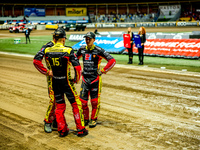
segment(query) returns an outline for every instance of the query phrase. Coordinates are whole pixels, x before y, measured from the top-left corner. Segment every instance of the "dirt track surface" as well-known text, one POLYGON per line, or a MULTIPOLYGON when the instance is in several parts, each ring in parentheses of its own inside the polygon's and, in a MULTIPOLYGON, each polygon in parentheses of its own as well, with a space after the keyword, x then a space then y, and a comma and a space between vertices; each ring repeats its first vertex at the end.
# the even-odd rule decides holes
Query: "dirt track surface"
MULTIPOLYGON (((4 55, 0 53, 0 148, 2 150, 62 150, 66 149, 73 150, 77 150, 81 149, 88 150, 115 150, 122 149, 126 150, 161 149, 175 149, 200 149, 200 73, 183 73, 171 71, 167 71, 163 72, 158 69, 151 69, 143 67, 127 67, 117 65, 108 73, 102 77, 103 85, 101 99, 101 108, 97 127, 92 129, 86 127, 89 131, 89 135, 83 138, 77 137, 73 131, 75 129, 75 125, 71 109, 68 101, 65 114, 68 125, 71 130, 69 136, 60 139, 56 130, 49 134, 43 132, 43 120, 49 101, 47 91, 47 85, 45 76, 39 73, 34 67, 32 63, 32 58, 4 55)), ((181 32, 196 31, 200 28, 193 28, 147 28, 147 32, 181 32)), ((16 34, 1 30, 0 33, 0 38, 13 37, 24 37, 23 33, 16 34)), ((32 31, 31 36, 49 35, 53 31, 46 30, 44 31, 32 31)), ((97 31, 126 31, 126 28, 116 29, 108 28, 110 29, 100 29, 97 31)), ((78 92, 80 91, 80 82, 76 87, 78 92)), ((85 33, 95 29, 86 29, 85 33)), ((67 34, 76 33, 80 32, 67 32, 67 34)), ((132 31, 139 31, 136 27, 132 31)))
MULTIPOLYGON (((101 99, 101 108, 97 126, 91 129, 87 127, 89 131, 89 135, 82 138, 78 137, 71 131, 67 137, 59 138, 56 130, 48 134, 43 131, 43 120, 48 104, 48 100, 46 77, 38 72, 34 67, 32 63, 32 58, 21 57, 17 56, 12 56, 0 54, 0 109, 0 149, 5 150, 23 150, 27 149, 34 150, 65 150, 63 149, 76 150, 82 149, 87 150, 113 150, 122 149, 126 150, 161 149, 194 149, 196 150, 200 148, 200 83, 200 73, 194 73, 190 74, 167 72, 162 72, 155 70, 142 69, 145 67, 123 68, 119 66, 114 67, 110 72, 102 76, 103 84, 101 99)), ((65 114, 68 125, 71 130, 75 129, 75 125, 70 105, 67 100, 67 108, 65 114)), ((76 86, 78 92, 80 89, 80 83, 76 86)))

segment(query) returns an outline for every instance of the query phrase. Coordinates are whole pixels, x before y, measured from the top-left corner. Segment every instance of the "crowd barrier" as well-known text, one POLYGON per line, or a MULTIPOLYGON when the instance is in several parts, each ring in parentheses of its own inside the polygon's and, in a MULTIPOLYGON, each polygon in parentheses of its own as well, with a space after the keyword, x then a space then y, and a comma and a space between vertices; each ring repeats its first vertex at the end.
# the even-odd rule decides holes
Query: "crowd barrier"
MULTIPOLYGON (((147 32, 146 35, 146 39, 181 39, 200 38, 200 31, 193 31, 191 32, 174 33, 166 33, 162 32, 152 33, 147 32)), ((122 35, 127 33, 123 31, 115 31, 111 32, 98 32, 98 34, 96 34, 96 37, 122 37, 124 36, 122 35)), ((75 34, 70 34, 69 40, 72 41, 80 41, 84 39, 85 38, 83 38, 85 34, 77 33, 73 33, 75 34)), ((133 32, 135 36, 136 35, 138 34, 137 32, 133 32)))
MULTIPOLYGON (((183 58, 196 59, 200 58, 200 39, 147 39, 147 40, 144 47, 144 54, 148 56, 155 56, 170 57, 183 58)), ((121 37, 96 37, 95 43, 94 44, 101 47, 110 53, 119 53, 127 54, 128 52, 126 48, 124 47, 123 38, 121 37)), ((73 46, 72 47, 76 50, 78 50, 81 46, 86 45, 85 41, 84 39, 73 46)), ((135 47, 133 47, 133 52, 134 54, 138 54, 138 49, 135 47)))
MULTIPOLYGON (((196 26, 200 26, 200 21, 194 21, 188 22, 184 21, 172 22, 142 22, 136 23, 132 22, 126 23, 88 23, 88 21, 86 20, 81 20, 75 21, 69 20, 55 21, 48 20, 44 21, 29 21, 29 24, 36 24, 34 25, 41 24, 45 24, 49 23, 54 24, 63 23, 61 24, 72 23, 87 23, 86 26, 88 28, 117 28, 138 27, 144 26, 145 27, 177 27, 196 26)), ((2 25, 1 27, 0 25, 0 29, 6 29, 8 25, 2 25)), ((25 23, 24 21, 23 23, 25 23)))
POLYGON ((149 27, 175 27, 192 26, 198 26, 200 25, 200 21, 193 21, 189 22, 183 21, 178 21, 176 22, 141 22, 137 23, 133 22, 125 23, 89 23, 87 24, 87 28, 122 28, 133 27, 131 28, 138 27, 142 27, 140 26, 149 27))

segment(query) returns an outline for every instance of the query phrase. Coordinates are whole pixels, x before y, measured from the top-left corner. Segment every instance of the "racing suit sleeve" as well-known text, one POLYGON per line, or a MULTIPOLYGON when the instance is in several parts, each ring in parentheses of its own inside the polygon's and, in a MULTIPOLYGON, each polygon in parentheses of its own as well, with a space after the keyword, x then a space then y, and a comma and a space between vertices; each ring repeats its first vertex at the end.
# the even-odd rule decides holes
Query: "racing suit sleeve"
POLYGON ((70 52, 70 61, 72 64, 74 68, 75 73, 74 82, 74 83, 78 83, 80 79, 81 75, 81 66, 77 57, 73 50, 70 52))
POLYGON ((42 61, 45 55, 45 49, 48 47, 50 47, 54 45, 55 44, 54 41, 51 41, 42 46, 41 50, 36 54, 33 60, 33 63, 36 69, 40 72, 45 75, 48 75, 49 73, 48 69, 44 67, 44 64, 43 66, 42 61))
POLYGON ((102 68, 101 72, 105 74, 110 70, 113 68, 116 63, 116 61, 113 57, 113 59, 108 60, 108 62, 104 68, 102 68))
POLYGON ((42 48, 35 56, 33 60, 33 63, 36 69, 41 73, 45 75, 49 74, 48 73, 47 67, 46 69, 42 63, 42 62, 44 55, 44 49, 46 48, 42 48))
POLYGON ((102 49, 101 52, 101 57, 102 57, 106 60, 108 61, 105 67, 101 69, 101 72, 105 74, 110 70, 113 68, 116 63, 116 61, 109 53, 102 49))

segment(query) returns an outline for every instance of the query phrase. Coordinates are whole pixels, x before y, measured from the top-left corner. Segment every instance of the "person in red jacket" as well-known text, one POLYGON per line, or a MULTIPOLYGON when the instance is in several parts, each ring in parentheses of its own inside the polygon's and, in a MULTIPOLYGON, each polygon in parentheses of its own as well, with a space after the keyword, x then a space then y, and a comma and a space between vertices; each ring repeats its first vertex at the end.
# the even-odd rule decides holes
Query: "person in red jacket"
POLYGON ((83 64, 82 81, 80 95, 80 99, 82 102, 83 111, 85 123, 85 127, 89 123, 89 128, 95 127, 97 123, 96 123, 98 116, 100 108, 100 97, 102 84, 101 79, 101 75, 106 73, 113 68, 116 63, 115 59, 107 52, 103 49, 99 47, 94 45, 95 38, 95 34, 92 32, 88 32, 84 37, 87 45, 82 47, 78 50, 76 54, 79 60, 82 56, 83 58, 83 64), (89 111, 88 102, 89 96, 91 97, 92 111, 91 115, 91 119, 89 122, 89 111), (100 65, 103 58, 108 61, 105 67, 100 70, 100 65))
POLYGON ((55 40, 55 45, 51 47, 48 47, 43 50, 45 59, 46 60, 47 68, 44 67, 41 60, 36 59, 38 58, 34 58, 33 62, 37 70, 41 72, 43 74, 47 76, 51 76, 52 78, 52 88, 54 92, 54 96, 56 104, 55 114, 56 118, 59 135, 61 137, 68 135, 69 129, 67 124, 65 118, 64 114, 66 107, 64 96, 64 94, 65 94, 71 104, 74 117, 78 134, 76 135, 81 137, 87 135, 89 131, 85 129, 84 123, 84 119, 82 107, 82 104, 77 93, 74 84, 79 82, 81 74, 81 67, 77 58, 72 48, 64 46, 66 38, 66 34, 63 28, 59 28, 54 32, 55 40), (74 79, 71 78, 71 74, 70 69, 72 63, 73 66, 75 71, 75 75, 74 79))

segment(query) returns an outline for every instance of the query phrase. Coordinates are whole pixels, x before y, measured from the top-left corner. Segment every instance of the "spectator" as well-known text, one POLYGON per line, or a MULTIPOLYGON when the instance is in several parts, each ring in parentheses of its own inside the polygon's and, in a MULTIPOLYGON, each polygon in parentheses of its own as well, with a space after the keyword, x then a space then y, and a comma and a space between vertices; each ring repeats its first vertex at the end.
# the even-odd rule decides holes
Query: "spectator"
POLYGON ((128 64, 132 64, 133 56, 133 48, 134 40, 133 39, 134 35, 132 31, 131 32, 131 27, 128 27, 128 32, 126 33, 130 35, 130 41, 131 47, 129 48, 128 49, 129 60, 128 64))
POLYGON ((141 43, 142 48, 138 48, 139 63, 138 65, 143 65, 143 61, 144 55, 143 56, 144 48, 144 44, 146 41, 146 31, 144 27, 140 27, 139 32, 138 33, 140 37, 141 43))

